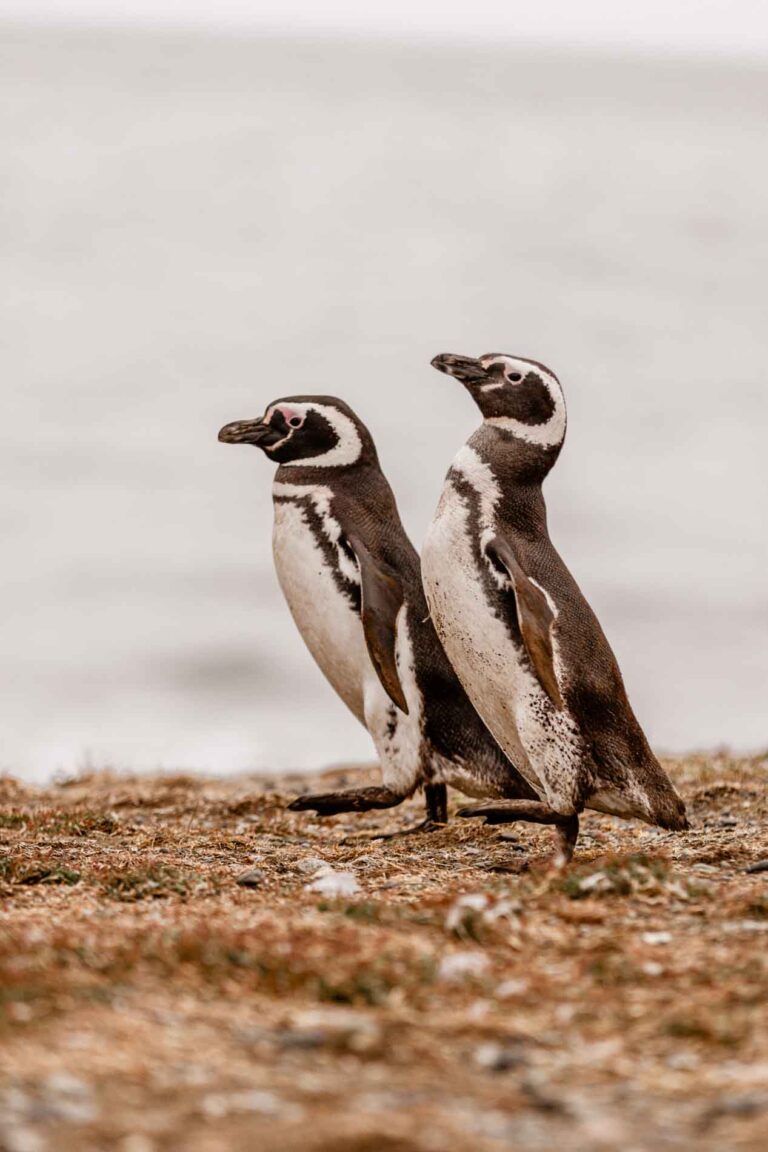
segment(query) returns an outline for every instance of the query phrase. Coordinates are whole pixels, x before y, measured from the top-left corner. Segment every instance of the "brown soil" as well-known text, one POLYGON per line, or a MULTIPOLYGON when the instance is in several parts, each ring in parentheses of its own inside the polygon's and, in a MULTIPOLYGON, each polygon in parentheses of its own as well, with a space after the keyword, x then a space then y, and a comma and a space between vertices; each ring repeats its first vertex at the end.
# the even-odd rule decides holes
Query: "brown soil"
MULTIPOLYGON (((0 779, 0 1148, 10 1152, 62 1150, 324 1152, 483 1152, 502 1148, 602 1150, 768 1148, 768 873, 745 870, 768 856, 768 759, 691 758, 667 764, 688 802, 693 828, 683 836, 587 814, 575 864, 557 875, 545 867, 552 831, 517 825, 492 829, 456 819, 444 831, 385 842, 370 840, 373 831, 416 823, 423 811, 418 797, 396 812, 321 820, 284 811, 285 799, 310 782, 91 776, 40 791, 0 779), (249 888, 235 882, 246 871, 255 872, 249 888)), ((376 778, 374 773, 326 773, 321 787, 376 778)))

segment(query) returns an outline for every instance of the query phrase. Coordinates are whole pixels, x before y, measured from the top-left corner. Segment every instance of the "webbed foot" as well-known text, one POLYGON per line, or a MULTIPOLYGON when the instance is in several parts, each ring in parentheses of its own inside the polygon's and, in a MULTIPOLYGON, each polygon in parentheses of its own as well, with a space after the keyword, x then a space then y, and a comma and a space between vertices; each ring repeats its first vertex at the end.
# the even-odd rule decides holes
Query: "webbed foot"
POLYGON ((287 806, 290 811, 313 811, 322 816, 328 816, 346 812, 360 812, 395 807, 407 797, 386 787, 372 786, 371 787, 319 794, 310 794, 298 797, 287 806))
POLYGON ((483 817, 487 825, 494 825, 522 821, 543 824, 554 825, 557 839, 557 847, 551 863, 560 869, 572 859, 579 829, 579 814, 562 815, 542 801, 530 801, 512 800, 484 804, 459 810, 457 815, 464 818, 483 817))

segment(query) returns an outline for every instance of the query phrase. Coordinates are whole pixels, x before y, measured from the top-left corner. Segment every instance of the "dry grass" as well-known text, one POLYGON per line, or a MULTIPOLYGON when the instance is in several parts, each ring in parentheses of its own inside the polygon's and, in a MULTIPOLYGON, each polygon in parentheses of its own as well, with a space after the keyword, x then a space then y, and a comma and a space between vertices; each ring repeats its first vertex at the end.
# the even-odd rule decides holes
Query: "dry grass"
MULTIPOLYGON (((746 867, 768 857, 768 761, 697 757, 668 765, 689 802, 694 829, 683 837, 589 813, 576 862, 565 873, 552 875, 545 866, 550 832, 519 826, 493 830, 458 820, 439 833, 385 842, 368 838, 376 830, 416 822, 422 813, 418 798, 398 812, 320 820, 284 811, 284 800, 307 782, 203 781, 185 777, 131 778, 95 775, 42 791, 0 779, 0 1147, 10 1152, 80 1149, 144 1152, 258 1149, 267 1152, 482 1152, 486 1149, 748 1149, 768 1146, 768 872, 749 874, 746 867), (320 863, 353 875, 358 889, 348 896, 311 888, 320 863), (244 870, 256 873, 248 889, 235 883, 244 870)), ((327 774, 323 785, 356 778, 350 773, 327 774)))

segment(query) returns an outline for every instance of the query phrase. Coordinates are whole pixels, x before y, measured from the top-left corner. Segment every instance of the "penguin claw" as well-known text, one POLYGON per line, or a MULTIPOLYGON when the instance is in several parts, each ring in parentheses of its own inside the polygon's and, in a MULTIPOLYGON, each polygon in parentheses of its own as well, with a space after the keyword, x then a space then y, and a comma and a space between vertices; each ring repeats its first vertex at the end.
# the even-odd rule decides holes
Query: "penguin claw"
POLYGON ((287 809, 291 811, 314 811, 321 815, 332 815, 340 809, 325 801, 323 796, 307 794, 296 798, 287 805, 287 809))
POLYGON ((531 818, 530 813, 523 810, 517 810, 511 806, 487 804, 473 807, 466 807, 457 812, 458 816, 464 818, 482 818, 486 826, 492 826, 510 823, 531 818))
POLYGON ((457 810, 456 815, 462 818, 468 818, 483 817, 486 819, 486 823, 489 822, 487 810, 482 806, 477 807, 467 807, 457 810))

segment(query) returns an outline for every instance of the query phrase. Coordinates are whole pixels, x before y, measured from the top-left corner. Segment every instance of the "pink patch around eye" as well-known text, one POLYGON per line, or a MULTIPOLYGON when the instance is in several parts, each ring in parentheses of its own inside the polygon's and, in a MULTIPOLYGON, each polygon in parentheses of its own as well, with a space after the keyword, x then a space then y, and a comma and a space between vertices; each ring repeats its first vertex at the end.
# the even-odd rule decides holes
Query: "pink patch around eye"
POLYGON ((279 411, 290 427, 292 419, 293 420, 303 421, 302 414, 286 405, 278 405, 275 411, 279 411))

